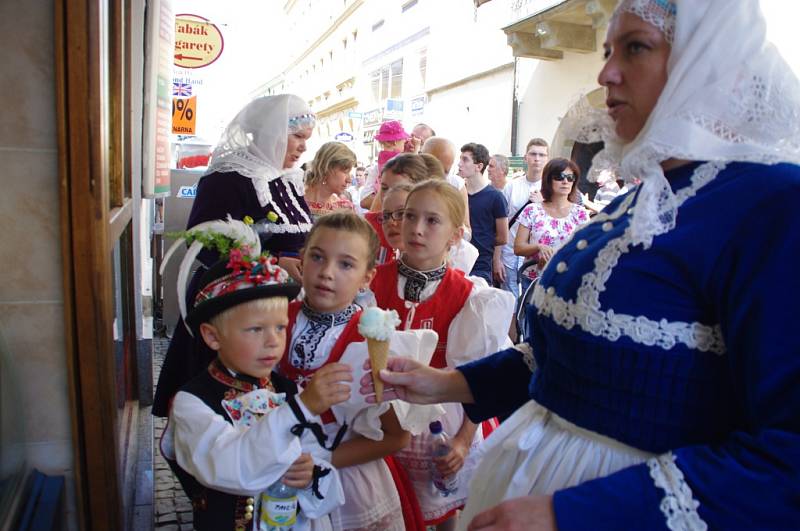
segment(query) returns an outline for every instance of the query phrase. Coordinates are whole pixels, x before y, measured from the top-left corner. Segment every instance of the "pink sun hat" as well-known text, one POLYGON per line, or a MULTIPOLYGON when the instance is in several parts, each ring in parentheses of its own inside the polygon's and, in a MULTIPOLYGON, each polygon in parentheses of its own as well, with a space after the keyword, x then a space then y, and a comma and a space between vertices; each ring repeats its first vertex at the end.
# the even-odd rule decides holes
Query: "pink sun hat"
POLYGON ((377 134, 374 137, 377 141, 388 142, 408 139, 410 136, 404 129, 400 121, 393 120, 391 121, 387 121, 382 123, 377 134))

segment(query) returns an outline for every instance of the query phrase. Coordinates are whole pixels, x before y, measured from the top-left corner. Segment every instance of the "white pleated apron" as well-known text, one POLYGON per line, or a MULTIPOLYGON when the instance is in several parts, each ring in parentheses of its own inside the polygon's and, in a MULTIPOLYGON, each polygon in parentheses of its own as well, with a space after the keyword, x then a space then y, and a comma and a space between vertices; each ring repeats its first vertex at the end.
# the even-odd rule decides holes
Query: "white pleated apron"
POLYGON ((466 506, 459 519, 458 529, 465 530, 474 516, 508 499, 534 494, 551 495, 556 491, 594 479, 643 462, 654 455, 634 448, 612 439, 578 427, 531 400, 519 409, 484 441, 479 451, 479 464, 472 477, 466 506))

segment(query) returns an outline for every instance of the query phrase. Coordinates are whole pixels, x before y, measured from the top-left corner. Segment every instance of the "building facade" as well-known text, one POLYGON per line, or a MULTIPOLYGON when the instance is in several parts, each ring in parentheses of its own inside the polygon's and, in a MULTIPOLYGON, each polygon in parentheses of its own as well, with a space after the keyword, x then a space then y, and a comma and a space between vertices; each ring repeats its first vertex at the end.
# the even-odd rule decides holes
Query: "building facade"
POLYGON ((253 96, 293 92, 305 98, 320 118, 310 151, 325 141, 338 140, 348 143, 362 162, 369 162, 378 150, 373 138, 381 122, 391 119, 401 120, 409 131, 417 122, 429 123, 439 135, 450 138, 459 145, 471 141, 483 142, 493 150, 509 151, 513 88, 513 56, 501 31, 503 6, 486 6, 478 10, 471 0, 350 0, 342 3, 298 0, 285 3, 283 11, 290 34, 302 34, 300 46, 293 44, 297 56, 287 56, 286 65, 253 91, 253 96), (311 14, 319 19, 316 23, 307 22, 311 14))

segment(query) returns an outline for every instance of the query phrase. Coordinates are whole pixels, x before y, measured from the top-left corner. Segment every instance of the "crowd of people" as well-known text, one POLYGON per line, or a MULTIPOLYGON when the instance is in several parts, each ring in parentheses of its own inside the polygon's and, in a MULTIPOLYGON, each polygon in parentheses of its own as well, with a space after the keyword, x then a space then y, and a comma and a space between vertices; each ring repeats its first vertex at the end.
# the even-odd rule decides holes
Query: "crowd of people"
POLYGON ((792 529, 800 520, 800 390, 800 343, 790 332, 800 294, 794 276, 800 227, 790 203, 800 188, 800 84, 767 41, 757 1, 622 0, 610 19, 599 83, 607 89, 604 147, 592 164, 600 189, 591 199, 578 193, 579 166, 570 159, 550 158, 548 142, 535 137, 526 144, 524 175, 509 175, 509 159, 474 141, 459 148, 423 123, 407 132, 399 121, 384 122, 375 138, 382 146, 373 165, 361 165, 346 145, 329 141, 317 151, 304 172, 297 167, 316 120, 301 98, 289 95, 262 97, 248 104, 229 124, 200 183, 184 239, 191 245, 178 275, 182 318, 173 336, 156 393, 154 414, 171 418, 161 448, 193 503, 196 529, 563 529, 792 529), (388 366, 374 374, 369 355, 373 339, 359 323, 376 306, 390 325, 388 366), (437 420, 450 440, 445 452, 433 454, 438 435, 427 428, 437 420), (515 337, 514 310, 520 303, 526 316, 521 338, 515 337), (431 476, 455 479, 444 492, 431 476))

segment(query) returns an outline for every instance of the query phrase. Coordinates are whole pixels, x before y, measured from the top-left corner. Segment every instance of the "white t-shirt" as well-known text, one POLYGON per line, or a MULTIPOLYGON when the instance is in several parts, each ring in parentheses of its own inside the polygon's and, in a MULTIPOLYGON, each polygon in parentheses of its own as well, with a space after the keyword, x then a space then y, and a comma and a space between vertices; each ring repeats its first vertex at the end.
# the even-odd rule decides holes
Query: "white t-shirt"
MULTIPOLYGON (((541 190, 542 179, 534 182, 529 181, 525 176, 514 179, 505 185, 503 192, 508 205, 508 221, 528 202, 531 192, 541 190)), ((507 266, 515 269, 519 267, 519 257, 515 255, 513 249, 519 222, 518 219, 510 228, 508 242, 503 248, 501 253, 503 263, 507 266)))

